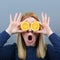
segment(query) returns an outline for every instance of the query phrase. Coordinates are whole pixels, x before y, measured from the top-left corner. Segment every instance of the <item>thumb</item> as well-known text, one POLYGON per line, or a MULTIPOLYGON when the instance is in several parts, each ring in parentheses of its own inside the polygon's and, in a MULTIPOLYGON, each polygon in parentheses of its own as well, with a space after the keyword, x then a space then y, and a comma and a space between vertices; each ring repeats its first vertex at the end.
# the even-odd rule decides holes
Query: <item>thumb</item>
POLYGON ((34 31, 34 33, 44 33, 44 31, 42 30, 38 30, 40 31, 34 31))

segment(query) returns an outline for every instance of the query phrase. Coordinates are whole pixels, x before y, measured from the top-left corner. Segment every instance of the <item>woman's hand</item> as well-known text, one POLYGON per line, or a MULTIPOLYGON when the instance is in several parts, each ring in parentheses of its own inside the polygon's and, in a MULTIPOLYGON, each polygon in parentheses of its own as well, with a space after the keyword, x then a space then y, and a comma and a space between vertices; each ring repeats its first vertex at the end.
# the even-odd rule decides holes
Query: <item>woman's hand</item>
POLYGON ((16 13, 14 18, 13 20, 11 14, 10 17, 10 23, 7 29, 6 28, 6 32, 10 34, 11 35, 17 33, 21 33, 25 31, 20 30, 19 27, 21 23, 20 21, 21 19, 21 12, 18 16, 18 13, 16 13))
POLYGON ((40 22, 41 28, 39 31, 35 31, 35 33, 42 33, 49 36, 53 33, 49 25, 50 21, 50 17, 47 17, 47 14, 43 14, 42 12, 42 22, 40 22))

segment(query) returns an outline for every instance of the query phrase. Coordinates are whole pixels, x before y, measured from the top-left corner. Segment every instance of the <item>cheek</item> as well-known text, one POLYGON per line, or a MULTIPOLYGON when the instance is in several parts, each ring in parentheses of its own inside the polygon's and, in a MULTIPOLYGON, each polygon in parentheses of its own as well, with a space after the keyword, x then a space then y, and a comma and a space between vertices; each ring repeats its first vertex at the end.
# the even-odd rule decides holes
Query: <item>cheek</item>
POLYGON ((34 34, 34 37, 37 38, 38 34, 34 34))
POLYGON ((36 41, 38 36, 38 34, 33 34, 33 40, 36 41))
MULTIPOLYGON (((22 36, 24 39, 25 40, 27 40, 28 33, 23 33, 22 36)), ((33 32, 32 37, 35 41, 36 39, 38 35, 39 34, 34 34, 33 32)))
POLYGON ((22 38, 23 36, 24 41, 27 40, 27 33, 22 33, 22 38))
POLYGON ((34 34, 34 35, 35 43, 37 39, 39 35, 39 34, 34 34))

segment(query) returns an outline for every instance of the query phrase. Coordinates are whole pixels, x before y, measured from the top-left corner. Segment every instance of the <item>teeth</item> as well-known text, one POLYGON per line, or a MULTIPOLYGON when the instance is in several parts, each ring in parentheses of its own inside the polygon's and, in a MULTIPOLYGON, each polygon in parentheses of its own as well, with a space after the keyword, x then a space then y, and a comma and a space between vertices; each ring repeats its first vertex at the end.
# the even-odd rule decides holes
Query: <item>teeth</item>
POLYGON ((28 37, 28 40, 32 40, 32 36, 30 34, 28 37))

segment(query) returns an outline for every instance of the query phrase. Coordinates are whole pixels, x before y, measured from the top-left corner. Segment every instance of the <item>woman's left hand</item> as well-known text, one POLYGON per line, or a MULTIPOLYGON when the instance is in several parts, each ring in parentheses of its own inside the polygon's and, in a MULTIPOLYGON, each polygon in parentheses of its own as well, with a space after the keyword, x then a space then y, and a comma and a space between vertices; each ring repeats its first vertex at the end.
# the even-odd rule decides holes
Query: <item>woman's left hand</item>
POLYGON ((42 33, 49 36, 53 33, 49 25, 50 21, 50 17, 47 17, 47 14, 43 14, 42 12, 42 22, 39 22, 41 27, 42 28, 38 31, 35 31, 35 33, 42 33))

